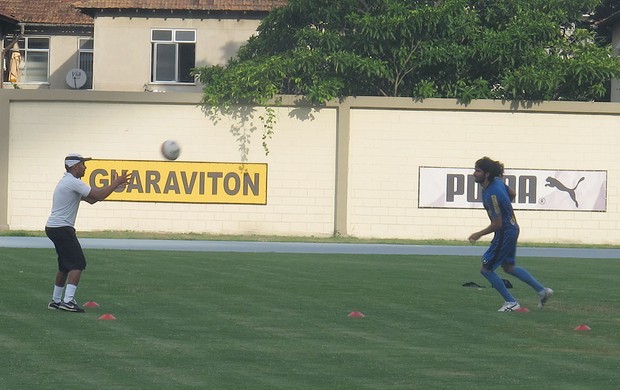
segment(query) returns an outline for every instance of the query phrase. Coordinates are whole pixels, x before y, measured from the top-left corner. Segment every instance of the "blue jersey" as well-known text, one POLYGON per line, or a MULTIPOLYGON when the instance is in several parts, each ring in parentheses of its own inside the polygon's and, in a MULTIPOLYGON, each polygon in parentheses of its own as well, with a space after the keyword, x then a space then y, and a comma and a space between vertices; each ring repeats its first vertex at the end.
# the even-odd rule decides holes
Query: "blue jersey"
POLYGON ((501 264, 515 262, 517 241, 519 234, 519 227, 515 218, 507 187, 500 179, 494 178, 484 190, 482 195, 484 207, 487 211, 489 218, 492 220, 499 216, 502 220, 502 228, 495 232, 489 248, 482 257, 482 262, 484 267, 490 270, 494 270, 501 264))
POLYGON ((507 186, 499 178, 494 178, 484 190, 482 196, 483 204, 491 221, 492 220, 500 216, 502 220, 502 231, 519 230, 510 199, 507 186))

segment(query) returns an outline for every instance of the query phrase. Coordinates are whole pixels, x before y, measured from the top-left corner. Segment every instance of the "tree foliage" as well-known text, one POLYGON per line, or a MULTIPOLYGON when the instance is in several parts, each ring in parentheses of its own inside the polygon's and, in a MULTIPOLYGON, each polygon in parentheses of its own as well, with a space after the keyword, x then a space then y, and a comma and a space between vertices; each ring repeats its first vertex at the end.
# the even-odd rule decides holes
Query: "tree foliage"
POLYGON ((196 69, 195 74, 204 86, 203 105, 208 106, 223 106, 249 102, 263 104, 280 94, 302 95, 311 102, 322 103, 333 98, 349 96, 396 96, 420 99, 433 97, 456 98, 466 102, 476 98, 534 100, 597 100, 607 96, 609 79, 620 77, 620 61, 612 57, 610 45, 599 45, 594 31, 579 23, 584 13, 592 13, 602 0, 291 0, 286 7, 273 10, 261 23, 258 31, 225 66, 212 66, 196 69))

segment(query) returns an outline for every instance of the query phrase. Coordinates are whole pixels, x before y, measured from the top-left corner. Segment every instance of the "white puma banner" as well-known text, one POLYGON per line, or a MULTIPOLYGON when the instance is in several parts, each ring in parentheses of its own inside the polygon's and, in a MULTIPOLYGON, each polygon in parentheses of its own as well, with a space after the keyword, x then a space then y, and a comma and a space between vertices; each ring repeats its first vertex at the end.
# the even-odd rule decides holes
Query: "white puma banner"
MULTIPOLYGON (((514 209, 575 211, 606 211, 607 181, 607 171, 542 170, 528 169, 506 169, 502 180, 516 191, 517 195, 513 203, 514 209)), ((419 167, 419 196, 418 207, 423 208, 482 208, 481 187, 474 180, 472 168, 419 167)))

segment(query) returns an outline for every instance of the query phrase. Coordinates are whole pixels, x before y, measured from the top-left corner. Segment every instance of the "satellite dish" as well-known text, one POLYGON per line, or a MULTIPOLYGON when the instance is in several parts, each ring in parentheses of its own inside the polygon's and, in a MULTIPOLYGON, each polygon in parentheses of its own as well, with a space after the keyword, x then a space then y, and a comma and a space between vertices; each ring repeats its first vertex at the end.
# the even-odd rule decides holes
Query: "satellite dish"
POLYGON ((78 68, 74 68, 69 71, 66 76, 66 82, 69 87, 74 89, 78 89, 84 86, 87 80, 86 72, 78 68))

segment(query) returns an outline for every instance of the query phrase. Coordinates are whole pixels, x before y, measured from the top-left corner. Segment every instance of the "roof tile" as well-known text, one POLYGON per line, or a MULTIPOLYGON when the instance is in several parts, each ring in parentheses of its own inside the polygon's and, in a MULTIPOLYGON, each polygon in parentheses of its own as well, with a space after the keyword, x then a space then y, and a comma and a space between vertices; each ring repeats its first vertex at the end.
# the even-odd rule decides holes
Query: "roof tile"
POLYGON ((213 11, 254 11, 267 12, 278 7, 284 6, 289 2, 285 0, 84 0, 80 1, 72 0, 0 0, 0 15, 25 23, 93 25, 93 18, 79 10, 115 9, 172 10, 213 11))
POLYGON ((86 15, 72 5, 75 0, 0 0, 0 14, 7 16, 20 22, 29 23, 56 24, 72 24, 93 25, 93 20, 91 16, 86 15))
POLYGON ((274 8, 283 6, 287 4, 288 0, 84 0, 80 1, 76 1, 75 5, 80 8, 87 9, 136 9, 159 10, 194 10, 198 11, 203 10, 240 11, 269 11, 274 8))

